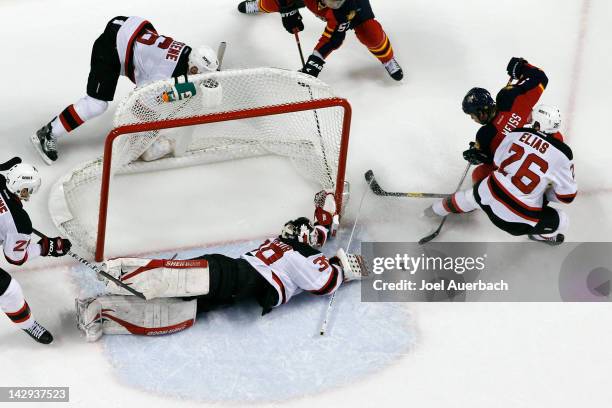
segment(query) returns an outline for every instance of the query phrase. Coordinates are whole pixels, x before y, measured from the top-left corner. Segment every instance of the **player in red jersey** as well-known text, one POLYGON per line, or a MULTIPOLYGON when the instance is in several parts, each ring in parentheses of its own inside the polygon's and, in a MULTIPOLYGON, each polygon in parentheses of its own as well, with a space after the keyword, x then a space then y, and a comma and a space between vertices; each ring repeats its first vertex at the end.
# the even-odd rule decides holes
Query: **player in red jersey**
POLYGON ((465 159, 473 164, 480 164, 472 174, 472 180, 474 184, 484 179, 494 170, 493 155, 505 136, 516 129, 524 126, 529 120, 530 113, 540 98, 548 83, 548 78, 542 70, 528 63, 525 59, 514 57, 509 62, 506 69, 512 80, 519 81, 515 84, 509 84, 500 90, 494 101, 487 89, 479 88, 472 88, 463 99, 462 107, 464 112, 471 116, 473 120, 482 125, 476 135, 476 141, 469 144, 470 148, 463 153, 465 159))
POLYGON ((306 7, 319 18, 327 23, 326 27, 313 52, 309 57, 302 71, 316 77, 321 71, 329 55, 341 46, 346 36, 347 31, 353 29, 358 39, 384 66, 391 77, 399 82, 403 77, 403 71, 394 57, 394 52, 389 39, 381 25, 375 18, 369 0, 245 0, 238 5, 238 11, 248 14, 280 12, 283 25, 290 34, 304 29, 299 8, 306 7))

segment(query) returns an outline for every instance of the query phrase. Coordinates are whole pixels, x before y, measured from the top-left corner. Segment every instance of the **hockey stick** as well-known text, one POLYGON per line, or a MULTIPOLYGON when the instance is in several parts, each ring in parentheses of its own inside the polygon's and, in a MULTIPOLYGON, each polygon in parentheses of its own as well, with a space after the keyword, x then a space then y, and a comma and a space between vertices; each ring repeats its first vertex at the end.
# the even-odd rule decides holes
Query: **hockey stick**
POLYGON ((217 53, 218 65, 217 71, 221 71, 221 67, 223 62, 224 56, 226 50, 227 44, 224 40, 223 42, 220 42, 217 53))
MULTIPOLYGON (((328 305, 324 319, 320 330, 320 334, 322 337, 326 333, 332 310, 337 290, 331 295, 328 305)), ((364 200, 366 196, 368 189, 365 189, 360 201, 360 202, 356 216, 348 242, 346 248, 347 251, 349 251, 353 238, 359 218, 362 208, 364 200)))
POLYGON ((0 163, 0 171, 7 171, 16 165, 22 163, 22 161, 20 157, 13 157, 13 158, 3 163, 0 163))
MULTIPOLYGON (((330 185, 333 185, 333 179, 330 167, 328 162, 326 153, 323 144, 323 138, 319 119, 318 115, 317 110, 313 110, 314 115, 318 134, 321 141, 321 150, 327 174, 329 178, 330 185)), ((305 65, 305 61, 301 45, 299 34, 297 28, 294 32, 294 35, 298 49, 300 58, 302 63, 302 67, 306 66, 305 65)), ((314 101, 314 98, 311 87, 304 83, 298 82, 298 84, 302 86, 307 88, 309 92, 310 99, 314 101)))
MULTIPOLYGON (((113 282, 117 285, 123 288, 139 298, 146 300, 146 298, 141 292, 137 291, 113 276, 103 271, 95 265, 89 262, 85 259, 79 255, 69 250, 67 254, 79 262, 85 265, 98 274, 109 280, 113 282)), ((33 228, 33 232, 37 235, 42 238, 48 238, 46 235, 33 228)))
MULTIPOLYGON (((419 245, 422 245, 436 238, 439 234, 448 216, 449 215, 445 215, 441 220, 439 225, 434 232, 418 241, 419 245)), ((459 191, 466 177, 471 165, 469 162, 457 186, 455 193, 459 191)))
POLYGON ((368 170, 365 174, 365 180, 368 182, 373 193, 380 196, 395 197, 420 198, 446 198, 452 194, 429 193, 411 192, 390 192, 383 190, 375 178, 374 174, 372 170, 368 170))

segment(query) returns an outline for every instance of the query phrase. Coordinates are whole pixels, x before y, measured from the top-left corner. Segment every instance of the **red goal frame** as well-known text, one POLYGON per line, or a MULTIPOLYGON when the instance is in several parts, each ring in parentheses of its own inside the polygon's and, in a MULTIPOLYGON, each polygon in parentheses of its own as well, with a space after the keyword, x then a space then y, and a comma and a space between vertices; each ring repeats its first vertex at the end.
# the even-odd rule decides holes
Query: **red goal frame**
POLYGON ((126 134, 188 126, 274 115, 311 110, 339 107, 344 109, 340 147, 338 162, 335 197, 338 209, 342 208, 342 196, 345 176, 352 111, 351 105, 345 98, 326 98, 323 99, 272 106, 202 115, 187 118, 171 119, 146 123, 121 126, 113 129, 107 136, 105 140, 98 223, 95 258, 97 262, 103 261, 104 255, 110 182, 111 176, 112 151, 113 143, 117 137, 126 134))

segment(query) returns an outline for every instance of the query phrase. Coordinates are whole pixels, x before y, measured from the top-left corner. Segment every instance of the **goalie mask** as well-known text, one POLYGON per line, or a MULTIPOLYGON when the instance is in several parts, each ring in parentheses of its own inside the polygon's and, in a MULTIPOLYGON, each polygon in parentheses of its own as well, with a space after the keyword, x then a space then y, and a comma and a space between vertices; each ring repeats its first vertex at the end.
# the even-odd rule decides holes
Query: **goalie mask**
POLYGON ((294 240, 312 246, 317 246, 317 232, 308 218, 304 217, 301 217, 297 219, 287 222, 284 226, 281 232, 281 238, 290 240, 294 240))
POLYGON ((22 201, 28 201, 31 195, 37 192, 41 184, 41 178, 37 170, 34 166, 24 163, 19 163, 9 169, 6 175, 6 186, 9 191, 17 195, 22 201))

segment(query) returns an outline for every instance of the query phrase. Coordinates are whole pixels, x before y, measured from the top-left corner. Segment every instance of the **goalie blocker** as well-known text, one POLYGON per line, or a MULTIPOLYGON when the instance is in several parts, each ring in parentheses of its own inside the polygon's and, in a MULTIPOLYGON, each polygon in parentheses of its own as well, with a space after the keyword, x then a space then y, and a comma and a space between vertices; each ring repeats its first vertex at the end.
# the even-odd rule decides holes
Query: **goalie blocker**
POLYGON ((249 299, 255 299, 263 310, 262 315, 289 301, 291 297, 305 291, 317 295, 331 295, 345 282, 358 279, 367 274, 361 256, 346 254, 341 248, 335 256, 329 259, 315 248, 323 244, 320 234, 322 227, 319 223, 314 225, 307 218, 302 217, 285 224, 280 235, 266 240, 257 248, 244 254, 238 258, 231 258, 221 254, 208 254, 189 260, 177 260, 124 258, 107 261, 102 268, 109 274, 145 295, 147 300, 136 298, 111 281, 107 282, 107 295, 76 301, 78 327, 85 332, 88 341, 95 341, 103 334, 122 334, 155 335, 174 333, 193 326, 197 313, 210 311, 219 306, 233 304, 249 299))

